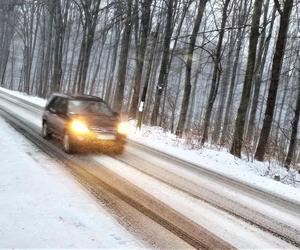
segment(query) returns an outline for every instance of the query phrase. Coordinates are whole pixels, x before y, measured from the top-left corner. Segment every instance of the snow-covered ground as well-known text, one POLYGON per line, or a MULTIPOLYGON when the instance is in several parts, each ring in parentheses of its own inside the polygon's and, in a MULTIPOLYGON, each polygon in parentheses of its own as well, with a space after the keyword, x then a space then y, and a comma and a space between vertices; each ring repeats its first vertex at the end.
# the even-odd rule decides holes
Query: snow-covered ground
POLYGON ((17 91, 12 91, 2 87, 0 87, 0 90, 7 93, 12 94, 15 96, 30 102, 42 107, 45 106, 46 102, 46 100, 38 97, 32 96, 30 96, 25 93, 17 91))
POLYGON ((40 152, 12 128, 0 117, 0 225, 0 248, 124 248, 128 249, 144 247, 142 243, 127 231, 88 193, 82 187, 79 183, 75 182, 73 177, 55 162, 40 152))
MULTIPOLYGON (((214 234, 226 242, 229 242, 234 248, 241 249, 295 249, 295 247, 275 236, 259 228, 221 210, 201 200, 189 195, 158 180, 120 161, 108 156, 95 156, 94 158, 97 162, 126 179, 131 183, 133 183, 145 192, 149 193, 154 197, 191 220, 214 234)), ((294 223, 298 223, 296 220, 294 223)))
MULTIPOLYGON (((219 173, 241 181, 266 191, 300 202, 300 175, 297 171, 292 169, 288 171, 281 166, 275 163, 271 163, 254 161, 252 162, 247 160, 245 156, 241 159, 234 157, 224 149, 219 149, 212 146, 207 146, 200 149, 191 149, 184 139, 179 139, 173 134, 163 131, 163 129, 159 127, 152 127, 143 125, 141 131, 135 129, 135 121, 131 121, 132 129, 129 135, 130 139, 171 155, 173 155, 184 160, 219 173), (280 176, 280 182, 273 179, 276 176, 280 176)), ((44 106, 46 102, 44 99, 25 95, 26 94, 15 91, 11 91, 0 87, 0 90, 14 95, 18 97, 34 103, 40 106, 44 106)))
POLYGON ((171 155, 175 156, 186 161, 221 174, 241 181, 269 192, 281 195, 300 202, 300 176, 298 172, 292 169, 289 171, 277 164, 273 163, 260 162, 256 161, 251 162, 247 160, 245 156, 240 159, 233 156, 224 149, 218 149, 212 146, 210 147, 207 146, 199 149, 191 149, 185 140, 177 137, 173 134, 169 132, 165 132, 162 128, 143 125, 141 130, 135 130, 135 121, 131 121, 132 129, 130 135, 130 139, 171 155), (274 176, 280 175, 281 182, 274 180, 274 176))
MULTIPOLYGON (((96 156, 96 160, 113 171, 132 182, 141 189, 162 201, 192 220, 210 230, 214 231, 218 236, 226 241, 232 242, 236 247, 243 248, 291 248, 292 246, 261 230, 219 210, 186 194, 172 188, 158 181, 123 163, 108 156, 96 156), (239 237, 236 237, 236 232, 239 232, 239 237)), ((279 166, 270 168, 265 163, 248 162, 244 159, 236 159, 224 150, 220 150, 213 148, 204 148, 197 150, 191 150, 184 140, 176 138, 174 135, 163 131, 161 128, 144 126, 141 131, 136 131, 134 122, 132 124, 132 130, 129 135, 130 139, 182 159, 193 163, 199 166, 233 178, 277 195, 286 197, 299 203, 300 201, 299 185, 296 184, 300 177, 295 172, 295 181, 289 185, 275 181, 271 177, 275 174, 284 174, 283 170, 279 166), (265 174, 268 169, 269 174, 265 174)), ((40 127, 41 123, 39 116, 26 109, 7 106, 8 111, 22 113, 22 117, 40 127)), ((129 235, 125 243, 124 247, 138 247, 136 241, 129 235)), ((37 207, 38 213, 43 214, 47 211, 47 207, 37 207)), ((21 148, 19 154, 26 155, 27 149, 21 148)), ((34 152, 29 154, 30 158, 37 158, 34 152)), ((43 106, 45 102, 37 101, 36 104, 43 106)), ((57 181, 61 181, 60 175, 56 175, 57 181)), ((112 219, 106 213, 106 218, 111 221, 112 219)), ((11 157, 7 153, 6 157, 8 161, 11 157)), ((22 98, 23 94, 18 93, 18 97, 22 98)), ((44 182, 39 182, 36 186, 44 184, 44 182)), ((3 223, 0 221, 0 225, 5 225, 9 222, 3 223)), ((26 97, 27 101, 30 101, 31 97, 26 97)), ((18 231, 13 228, 10 232, 18 231)), ((63 180, 65 188, 67 182, 63 180)), ((122 230, 120 234, 127 233, 122 230)), ((120 247, 112 245, 108 247, 120 247)), ((0 238, 2 231, 0 227, 0 238)), ((113 221, 112 225, 117 225, 113 221)), ((109 237, 108 232, 105 237, 109 237)), ((80 205, 77 209, 81 209, 80 205)))

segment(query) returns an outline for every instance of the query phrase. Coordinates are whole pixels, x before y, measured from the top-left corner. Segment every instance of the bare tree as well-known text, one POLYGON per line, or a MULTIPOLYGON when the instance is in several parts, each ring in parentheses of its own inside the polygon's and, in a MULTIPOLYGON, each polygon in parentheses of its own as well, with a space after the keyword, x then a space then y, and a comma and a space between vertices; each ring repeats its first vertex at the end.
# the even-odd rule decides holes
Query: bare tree
POLYGON ((93 44, 94 37, 95 33, 95 28, 96 28, 99 11, 100 4, 101 0, 81 0, 81 4, 77 7, 80 8, 80 13, 83 31, 83 34, 78 62, 77 66, 75 82, 74 87, 74 92, 81 93, 85 92, 87 72, 89 64, 90 56, 93 44))
POLYGON ((63 45, 67 20, 68 13, 70 0, 66 0, 66 4, 65 8, 62 8, 60 0, 55 0, 51 3, 55 6, 51 9, 55 12, 54 16, 55 16, 54 20, 55 26, 54 52, 53 69, 53 74, 51 86, 51 92, 58 92, 60 88, 62 75, 62 65, 63 49, 63 45))
POLYGON ((231 76, 230 83, 224 116, 225 116, 224 119, 221 140, 221 144, 226 144, 224 143, 228 141, 229 129, 230 122, 232 118, 232 108, 234 96, 234 90, 236 86, 237 75, 238 73, 238 68, 240 61, 241 52, 243 44, 246 31, 246 24, 249 13, 249 11, 251 8, 251 3, 249 6, 247 0, 244 0, 239 2, 239 11, 237 24, 238 24, 236 41, 237 39, 236 49, 234 57, 234 62, 233 64, 231 76))
POLYGON ((149 59, 146 74, 143 90, 142 92, 140 106, 138 115, 137 126, 139 128, 141 128, 143 116, 144 107, 146 99, 147 92, 151 73, 154 56, 155 50, 158 40, 158 34, 160 26, 159 24, 158 24, 155 31, 152 35, 153 39, 152 40, 152 45, 149 54, 149 59))
POLYGON ((129 49, 131 30, 132 25, 131 21, 132 5, 132 0, 128 0, 127 2, 126 9, 126 20, 125 20, 123 33, 121 45, 121 51, 120 53, 118 77, 115 95, 114 96, 114 102, 113 106, 114 110, 119 111, 121 111, 123 103, 124 95, 125 81, 126 77, 127 63, 129 49))
POLYGON ((216 51, 214 58, 213 57, 214 63, 214 67, 210 90, 206 107, 204 122, 202 140, 201 138, 201 143, 202 145, 207 141, 208 137, 208 131, 213 107, 216 97, 218 90, 221 72, 220 65, 222 48, 224 35, 225 33, 225 26, 228 16, 228 9, 230 0, 225 0, 222 13, 222 19, 220 29, 216 51))
POLYGON ((299 73, 298 80, 298 88, 297 92, 298 92, 297 96, 295 109, 294 111, 294 115, 293 119, 291 123, 291 133, 290 140, 289 144, 288 151, 284 164, 286 168, 289 168, 293 158, 297 142, 297 137, 298 127, 300 112, 300 75, 299 73))
POLYGON ((142 28, 141 35, 141 40, 139 48, 138 58, 137 62, 137 66, 134 83, 133 94, 130 112, 130 115, 134 118, 136 117, 137 109, 138 106, 141 83, 142 75, 144 64, 145 55, 147 44, 148 32, 149 34, 150 26, 149 22, 150 20, 151 8, 152 0, 143 0, 141 5, 142 11, 141 23, 142 28))
POLYGON ((193 56, 196 42, 197 36, 200 26, 205 8, 207 1, 208 0, 201 0, 199 3, 194 25, 192 33, 190 38, 190 42, 187 55, 185 71, 185 85, 182 103, 181 105, 181 109, 180 116, 178 124, 176 131, 176 135, 181 136, 182 136, 183 131, 185 124, 189 105, 191 88, 191 73, 193 60, 193 56))
POLYGON ((159 76, 156 91, 154 103, 154 106, 151 117, 151 125, 157 125, 157 122, 161 98, 167 80, 168 70, 169 57, 170 51, 169 46, 170 48, 170 43, 173 30, 172 20, 174 5, 174 0, 170 0, 166 2, 167 8, 167 20, 166 22, 164 34, 165 34, 163 45, 162 61, 161 63, 159 76))
POLYGON ((272 13, 268 35, 266 38, 266 27, 268 22, 267 17, 267 15, 269 7, 269 0, 265 3, 264 12, 264 17, 263 32, 262 30, 259 46, 256 65, 255 68, 254 86, 253 97, 250 114, 248 129, 247 133, 247 137, 249 141, 252 139, 253 135, 256 117, 258 105, 258 102, 262 78, 264 71, 267 56, 270 42, 273 29, 273 27, 275 19, 276 8, 274 6, 272 13))
POLYGON ((276 100, 279 81, 283 58, 285 51, 290 15, 293 5, 293 0, 286 0, 284 3, 283 10, 281 10, 278 0, 274 0, 278 7, 278 11, 280 14, 280 25, 275 49, 275 53, 273 58, 271 74, 271 78, 267 101, 267 104, 262 128, 258 144, 255 155, 255 159, 260 160, 258 161, 263 161, 267 146, 269 136, 273 119, 274 111, 276 100))
POLYGON ((256 51, 259 35, 259 26, 262 9, 263 1, 259 0, 255 0, 253 13, 252 20, 249 45, 248 58, 247 67, 244 82, 242 95, 235 124, 235 130, 232 144, 231 148, 230 153, 238 157, 241 157, 241 151, 243 139, 245 122, 247 110, 249 105, 251 88, 254 69, 255 69, 256 51))

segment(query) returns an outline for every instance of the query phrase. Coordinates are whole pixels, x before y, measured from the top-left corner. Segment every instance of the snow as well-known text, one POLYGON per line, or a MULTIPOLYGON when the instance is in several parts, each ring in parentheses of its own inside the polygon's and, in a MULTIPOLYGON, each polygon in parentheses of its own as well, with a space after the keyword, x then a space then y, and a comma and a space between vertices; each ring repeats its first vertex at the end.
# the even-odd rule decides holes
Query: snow
MULTIPOLYGON (((132 122, 132 130, 129 135, 129 139, 150 147, 198 166, 239 181, 265 191, 291 200, 299 204, 300 200, 299 185, 299 175, 295 172, 291 172, 287 173, 286 170, 275 164, 269 166, 265 163, 247 161, 245 157, 241 159, 235 158, 223 149, 219 149, 212 147, 206 147, 199 149, 191 149, 189 145, 182 139, 177 138, 176 136, 157 127, 143 126, 141 131, 136 131, 134 122, 132 122), (282 176, 288 176, 283 184, 271 178, 278 174, 282 176)), ((94 158, 100 163, 133 183, 146 192, 148 192, 155 197, 197 223, 204 226, 207 230, 212 231, 224 240, 232 242, 237 248, 291 248, 291 246, 277 238, 224 212, 217 209, 204 202, 201 201, 150 177, 122 162, 107 156, 96 157, 94 158), (236 237, 235 232, 239 232, 239 237, 236 237)), ((55 177, 60 181, 56 185, 61 187, 56 188, 54 184, 54 190, 62 192, 65 200, 53 199, 54 195, 43 195, 39 198, 45 203, 45 207, 37 207, 38 214, 46 215, 54 200, 58 203, 60 208, 65 207, 61 212, 58 208, 53 217, 57 218, 56 213, 60 214, 62 212, 69 222, 67 226, 82 225, 72 221, 78 218, 89 221, 83 224, 98 230, 105 235, 104 243, 98 241, 101 247, 106 247, 107 231, 101 232, 102 227, 96 228, 102 223, 98 222, 94 225, 90 217, 86 218, 87 214, 92 214, 96 217, 95 213, 82 213, 82 209, 86 211, 91 207, 86 208, 77 197, 77 192, 67 192, 65 188, 75 184, 69 183, 61 178, 61 173, 59 178, 55 177), (64 213, 64 209, 68 210, 70 207, 65 208, 66 204, 70 204, 75 198, 76 208, 81 211, 69 212, 64 213), (74 213, 80 214, 76 216, 69 217, 74 213), (70 201, 67 200, 68 195, 71 196, 70 201), (50 197, 50 203, 46 197, 50 197)), ((5 106, 7 111, 16 113, 28 122, 34 124, 39 128, 41 125, 40 114, 35 113, 25 107, 20 107, 0 100, 0 105, 5 106)), ((121 237, 125 242, 122 247, 137 247, 138 243, 122 230, 116 228, 115 221, 111 222, 114 226, 110 225, 112 218, 104 212, 100 215, 105 216, 105 220, 108 220, 107 224, 112 227, 117 231, 114 235, 126 235, 121 237)), ((74 243, 74 246, 95 247, 88 239, 84 238, 89 231, 81 235, 84 239, 74 243)), ((183 177, 188 177, 192 183, 196 177, 192 173, 184 173, 183 177)), ((23 173, 23 168, 17 180, 22 179, 20 176, 24 176, 28 178, 37 175, 23 173)), ((53 239, 60 239, 69 236, 64 233, 58 235, 54 233, 53 239)), ((15 228, 17 223, 12 226, 6 221, 5 225, 13 227, 12 232, 19 232, 20 228, 15 228)), ((263 210, 268 208, 263 206, 263 204, 253 203, 253 206, 263 210)), ((34 219, 32 223, 28 221, 24 225, 33 225, 40 221, 32 215, 34 219)), ((25 96, 27 101, 31 102, 31 97, 18 94, 18 97, 23 99, 25 96)), ((51 174, 49 168, 46 163, 44 166, 47 170, 43 175, 51 174)), ((175 173, 187 172, 189 169, 177 169, 175 173)), ((33 157, 27 155, 20 157, 15 157, 22 159, 22 164, 25 164, 23 158, 33 157)), ((18 214, 19 209, 13 210, 12 218, 18 214)), ((118 241, 108 247, 115 247, 119 248, 118 241)), ((30 232, 43 232, 43 230, 35 230, 32 227, 30 232)), ((26 200, 26 195, 22 194, 19 199, 26 200)), ((278 213, 279 220, 281 218, 290 219, 278 213)), ((291 216, 290 224, 297 223, 291 216)), ((7 161, 10 161, 9 153, 6 154, 7 161)), ((19 154, 23 154, 24 149, 20 148, 19 154)), ((1 243, 2 231, 0 227, 0 241, 1 243)), ((37 184, 47 186, 47 182, 37 184)), ((46 238, 47 244, 51 245, 50 241, 46 238)), ((44 105, 45 101, 38 104, 40 106, 44 105)), ((0 213, 6 210, 0 208, 0 213)), ((276 209, 268 211, 274 213, 276 209)), ((0 169, 0 178, 3 176, 0 169)), ((46 216, 49 220, 54 218, 50 217, 46 216)), ((227 195, 238 195, 231 193, 227 195)), ((19 170, 20 167, 13 167, 19 170)), ((39 180, 34 179, 33 183, 39 180)), ((127 149, 130 150, 130 144, 127 149)), ((91 199, 90 196, 85 199, 91 199)), ((71 189, 76 190, 73 186, 71 189)), ((163 173, 163 165, 161 169, 163 173)), ((222 190, 226 193, 226 189, 222 190)), ((35 205, 34 201, 30 201, 35 205)), ((98 210, 102 208, 97 207, 98 210)), ((67 231, 70 229, 63 229, 67 231)))
MULTIPOLYGON (((297 171, 292 169, 288 171, 278 164, 254 161, 248 161, 244 155, 241 159, 234 157, 225 150, 208 145, 199 149, 192 149, 184 139, 180 139, 173 134, 165 131, 159 127, 152 127, 143 125, 141 131, 137 130, 135 121, 131 121, 132 129, 129 135, 129 139, 170 155, 217 173, 245 183, 254 187, 278 196, 282 196, 295 202, 300 202, 300 175, 297 171), (273 180, 276 175, 280 176, 280 182, 273 180)), ((46 104, 46 100, 40 98, 29 96, 23 93, 0 88, 0 90, 25 100, 36 104, 42 107, 46 104)), ((40 121, 32 118, 28 121, 34 122, 40 126, 40 121)), ((29 111, 26 116, 30 117, 29 111)))
POLYGON ((22 92, 9 90, 5 88, 1 87, 0 86, 0 90, 3 92, 7 93, 11 95, 13 95, 19 98, 35 104, 39 106, 44 107, 46 104, 47 100, 34 96, 27 95, 27 94, 22 92))
POLYGON ((97 161, 102 165, 127 179, 130 183, 134 183, 139 188, 150 194, 164 203, 168 206, 182 214, 196 223, 202 226, 222 239, 232 244, 235 248, 242 249, 293 249, 294 247, 273 235, 268 233, 229 214, 185 193, 178 190, 139 171, 134 168, 115 159, 107 156, 96 156, 95 159, 97 161))
POLYGON ((80 184, 74 181, 70 174, 49 158, 40 152, 13 129, 1 119, 0 120, 0 166, 0 248, 116 248, 124 248, 128 249, 144 247, 141 243, 124 228, 89 194, 84 190, 80 184))
POLYGON ((245 155, 241 159, 233 157, 232 155, 223 149, 218 149, 214 147, 205 147, 198 149, 191 149, 184 139, 180 139, 173 134, 165 131, 159 127, 152 127, 144 125, 140 131, 135 129, 135 122, 131 120, 132 129, 129 138, 132 140, 183 160, 191 163, 195 165, 242 182, 264 191, 280 196, 284 197, 296 202, 300 203, 300 176, 298 172, 294 170, 287 171, 286 169, 274 163, 270 164, 263 162, 254 161, 254 162, 247 161, 245 155), (273 178, 275 175, 279 175, 282 182, 275 181, 273 178))

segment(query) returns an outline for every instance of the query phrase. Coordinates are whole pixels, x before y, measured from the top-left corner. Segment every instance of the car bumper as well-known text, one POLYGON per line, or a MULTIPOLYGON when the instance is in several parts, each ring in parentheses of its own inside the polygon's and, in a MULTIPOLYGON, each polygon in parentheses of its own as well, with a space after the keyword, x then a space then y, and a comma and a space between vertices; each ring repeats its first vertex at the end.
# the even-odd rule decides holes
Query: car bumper
POLYGON ((90 147, 111 147, 117 145, 124 145, 126 142, 127 137, 123 135, 119 134, 90 134, 88 135, 72 135, 71 140, 72 138, 72 143, 73 143, 79 146, 90 147))

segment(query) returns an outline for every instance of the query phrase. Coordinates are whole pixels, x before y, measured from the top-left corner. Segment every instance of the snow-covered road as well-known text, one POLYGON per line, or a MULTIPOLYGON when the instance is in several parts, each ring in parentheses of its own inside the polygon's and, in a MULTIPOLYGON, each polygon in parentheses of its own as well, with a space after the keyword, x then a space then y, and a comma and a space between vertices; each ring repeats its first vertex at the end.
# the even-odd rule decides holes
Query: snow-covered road
POLYGON ((0 205, 0 248, 140 248, 145 245, 128 232, 90 195, 62 168, 54 161, 40 152, 0 118, 0 205))
MULTIPOLYGON (((292 246, 271 234, 260 229, 253 225, 247 223, 214 207, 184 193, 175 188, 160 182, 156 179, 136 169, 131 166, 106 156, 94 156, 93 158, 104 166, 120 175, 136 185, 141 189, 149 193, 183 214, 192 220, 200 224, 221 238, 239 248, 292 248, 292 246), (240 232, 238 236, 236 232, 240 232)), ((40 116, 25 108, 8 103, 0 99, 0 105, 4 106, 17 115, 20 116, 29 123, 35 124, 36 127, 40 127, 40 116)), ((187 173, 187 170, 181 170, 187 180, 195 181, 195 175, 187 173)), ((157 168, 161 163, 156 163, 157 159, 148 159, 148 165, 151 161, 157 168)), ((299 227, 299 223, 292 218, 292 223, 299 227)), ((143 167, 143 162, 141 161, 138 163, 143 167)), ((163 169, 160 174, 167 173, 163 169)))
MULTIPOLYGON (((97 199, 86 190, 60 163, 46 155, 33 145, 0 117, 0 165, 0 248, 118 248, 132 249, 151 248, 168 248, 166 247, 185 249, 192 247, 163 227, 116 198, 112 197, 103 190, 102 200, 97 195, 97 199)), ((37 122, 37 118, 25 112, 26 121, 37 122)), ((15 109, 15 113, 22 110, 15 109)))

